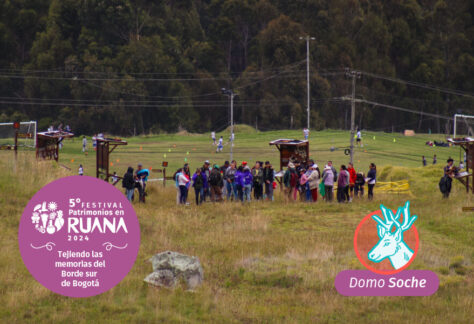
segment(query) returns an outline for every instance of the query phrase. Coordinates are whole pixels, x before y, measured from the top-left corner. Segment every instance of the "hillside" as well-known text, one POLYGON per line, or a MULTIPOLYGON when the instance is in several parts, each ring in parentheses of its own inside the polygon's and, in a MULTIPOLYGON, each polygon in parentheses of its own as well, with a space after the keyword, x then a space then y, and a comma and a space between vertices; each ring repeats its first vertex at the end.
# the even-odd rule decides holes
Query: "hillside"
POLYGON ((411 114, 367 104, 358 104, 356 123, 360 128, 384 131, 399 131, 409 127, 419 132, 448 132, 453 126, 437 115, 450 117, 455 113, 473 114, 473 3, 468 1, 423 0, 377 1, 355 0, 315 0, 293 1, 245 0, 111 1, 36 0, 32 1, 1 1, 0 9, 0 122, 16 120, 38 120, 41 130, 51 125, 68 124, 79 133, 91 135, 99 131, 129 136, 143 133, 175 132, 183 128, 190 132, 206 132, 222 129, 229 125, 229 99, 221 93, 221 88, 232 88, 238 95, 235 100, 235 120, 265 130, 300 128, 306 125, 306 43, 299 38, 308 35, 316 39, 310 42, 311 125, 313 129, 349 129, 350 104, 339 99, 351 93, 351 80, 345 76, 345 67, 363 72, 356 83, 356 96, 365 100, 401 107, 434 115, 411 114))

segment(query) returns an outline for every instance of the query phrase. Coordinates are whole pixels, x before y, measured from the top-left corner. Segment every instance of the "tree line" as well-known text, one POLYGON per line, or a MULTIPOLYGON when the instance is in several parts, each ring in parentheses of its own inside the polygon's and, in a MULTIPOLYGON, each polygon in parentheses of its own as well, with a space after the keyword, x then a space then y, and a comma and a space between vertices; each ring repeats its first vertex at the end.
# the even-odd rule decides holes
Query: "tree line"
MULTIPOLYGON (((375 1, 361 0, 196 0, 138 1, 120 0, 5 0, 0 2, 0 121, 39 120, 39 129, 45 129, 52 123, 69 124, 78 134, 92 134, 99 131, 120 135, 179 131, 201 132, 224 129, 229 123, 229 98, 221 93, 221 88, 233 89, 237 95, 234 105, 234 122, 255 125, 261 130, 298 128, 306 126, 306 42, 300 38, 308 35, 315 38, 310 44, 311 128, 350 128, 350 102, 339 99, 352 93, 351 79, 346 77, 345 68, 366 72, 356 82, 356 97, 372 101, 445 116, 457 113, 473 114, 473 25, 474 3, 470 1, 420 0, 375 1), (463 94, 431 90, 417 84, 426 84, 459 91, 463 94), (399 80, 409 80, 417 83, 406 83, 399 80)), ((357 103, 356 123, 360 128, 397 131, 407 128, 423 131, 446 132, 453 126, 444 120, 357 103)))

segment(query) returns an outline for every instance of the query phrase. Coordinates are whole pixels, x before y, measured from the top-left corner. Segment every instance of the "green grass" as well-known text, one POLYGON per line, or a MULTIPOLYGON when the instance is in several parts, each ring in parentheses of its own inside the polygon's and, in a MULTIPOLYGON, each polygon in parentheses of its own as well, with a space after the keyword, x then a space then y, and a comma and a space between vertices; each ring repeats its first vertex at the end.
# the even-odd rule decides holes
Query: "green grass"
MULTIPOLYGON (((0 318, 6 323, 94 322, 173 323, 215 322, 220 323, 276 323, 280 322, 323 323, 471 323, 473 315, 473 214, 460 211, 462 206, 474 205, 474 195, 466 195, 464 188, 455 181, 452 196, 449 200, 442 200, 437 185, 445 159, 450 155, 456 158, 459 154, 458 148, 433 148, 423 145, 428 138, 441 140, 441 136, 418 135, 412 138, 371 132, 364 137, 365 147, 356 151, 356 167, 366 171, 369 161, 377 163, 380 177, 386 179, 408 179, 413 195, 410 199, 413 213, 418 215, 417 226, 420 236, 420 251, 409 269, 428 269, 437 273, 441 283, 438 292, 429 297, 345 297, 338 295, 334 287, 334 279, 339 270, 363 268, 354 254, 352 242, 355 227, 366 214, 379 208, 380 202, 393 208, 403 205, 408 196, 375 192, 375 201, 360 200, 350 204, 286 204, 278 192, 275 203, 254 203, 245 205, 228 203, 181 207, 175 205, 176 190, 171 186, 163 188, 159 182, 150 183, 147 205, 134 204, 140 222, 142 242, 137 261, 128 276, 116 287, 101 295, 85 299, 72 299, 49 292, 33 279, 21 260, 17 240, 18 223, 24 206, 37 190, 56 178, 74 174, 79 163, 85 164, 87 174, 94 175, 95 156, 91 153, 86 157, 80 153, 80 141, 67 142, 60 156, 60 162, 75 169, 71 172, 51 162, 36 162, 28 152, 20 152, 18 162, 15 166, 12 152, 0 152, 0 196, 2 232, 0 239, 0 318), (200 257, 205 277, 204 284, 195 291, 156 289, 146 285, 142 279, 153 270, 146 260, 152 255, 167 249, 200 257), (420 167, 422 153, 430 158, 437 153, 439 162, 436 166, 420 167), (402 159, 397 156, 414 157, 402 159)), ((216 155, 208 135, 165 135, 129 138, 129 146, 117 148, 113 155, 117 172, 122 175, 128 165, 135 166, 138 161, 157 169, 166 153, 172 170, 181 165, 188 150, 191 167, 198 167, 205 158, 219 162, 228 158, 228 152, 216 155)), ((278 154, 276 148, 267 146, 269 141, 276 138, 301 137, 300 132, 283 131, 263 133, 237 133, 235 159, 249 161, 270 159, 277 166, 278 154)), ((347 158, 340 149, 330 153, 330 146, 345 147, 349 137, 346 132, 325 131, 311 134, 311 156, 320 164, 331 158, 336 164, 347 163, 347 158)))
MULTIPOLYGON (((169 161, 168 170, 173 172, 187 161, 190 165, 192 171, 201 166, 205 160, 209 160, 213 163, 221 164, 230 157, 230 145, 224 145, 224 153, 216 153, 216 147, 211 143, 210 134, 203 135, 183 133, 179 134, 152 135, 127 138, 128 145, 118 147, 113 153, 110 160, 113 164, 110 169, 120 175, 124 174, 128 165, 135 167, 139 162, 150 168, 161 168, 161 161, 169 161)), ((436 140, 440 141, 445 139, 443 135, 433 135, 423 134, 412 137, 406 137, 400 134, 390 134, 378 132, 363 132, 363 147, 356 147, 354 161, 356 169, 361 169, 367 172, 369 163, 373 162, 379 166, 397 166, 416 167, 421 166, 421 158, 423 154, 430 165, 434 154, 438 155, 438 162, 441 166, 450 156, 459 161, 460 151, 459 147, 429 147, 424 142, 436 140)), ((270 160, 276 169, 279 169, 279 153, 275 146, 270 146, 268 142, 280 138, 302 138, 302 131, 283 131, 257 132, 248 126, 238 125, 236 129, 236 136, 234 150, 234 157, 238 162, 245 160, 252 164, 257 160, 263 161, 270 160)), ((349 157, 344 154, 344 149, 349 148, 350 132, 327 130, 319 132, 313 132, 310 136, 310 157, 322 166, 330 159, 337 165, 348 163, 349 157)), ((88 136, 89 156, 81 154, 82 144, 81 135, 73 140, 67 140, 63 149, 60 153, 60 162, 76 171, 79 164, 83 165, 87 175, 95 176, 95 153, 92 149, 92 139, 88 136)), ((228 141, 229 131, 216 134, 224 137, 224 142, 228 141)))

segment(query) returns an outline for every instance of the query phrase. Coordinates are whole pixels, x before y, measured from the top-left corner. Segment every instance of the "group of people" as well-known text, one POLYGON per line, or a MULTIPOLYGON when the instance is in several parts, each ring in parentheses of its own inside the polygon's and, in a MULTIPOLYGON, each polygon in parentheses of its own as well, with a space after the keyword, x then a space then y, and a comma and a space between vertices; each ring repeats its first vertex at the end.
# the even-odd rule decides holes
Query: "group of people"
MULTIPOLYGON (((100 134, 94 134, 94 136, 92 138, 92 147, 94 151, 97 149, 97 139, 104 139, 104 137, 103 133, 98 133, 100 134)), ((87 154, 88 148, 88 142, 86 136, 83 136, 82 141, 82 152, 87 154)))
MULTIPOLYGON (((222 152, 223 151, 224 143, 223 136, 220 136, 218 140, 216 140, 216 134, 213 130, 211 133, 212 144, 216 146, 216 153, 222 152)), ((231 146, 235 145, 234 144, 235 135, 236 134, 232 133, 231 134, 229 137, 229 141, 231 146)))
POLYGON ((286 196, 289 201, 294 201, 298 199, 298 194, 301 201, 316 202, 318 199, 318 190, 326 202, 331 202, 334 198, 333 190, 337 183, 337 189, 336 193, 337 201, 341 203, 346 202, 351 202, 354 197, 363 197, 365 182, 368 186, 368 198, 373 199, 373 191, 376 181, 376 165, 371 162, 369 171, 366 178, 362 172, 356 172, 352 163, 349 163, 347 167, 342 164, 338 173, 332 162, 328 161, 322 172, 318 166, 313 160, 310 160, 307 167, 296 162, 290 162, 283 176, 283 182, 286 196))
MULTIPOLYGON (((142 164, 138 164, 136 172, 134 174, 134 170, 130 165, 128 168, 122 179, 122 186, 125 190, 125 194, 131 203, 134 199, 135 188, 137 189, 139 194, 139 202, 145 203, 146 191, 146 186, 149 174, 149 170, 144 168, 142 164)), ((114 179, 112 180, 115 184, 118 180, 118 178, 114 172, 114 176, 117 180, 114 179)))
POLYGON ((316 202, 318 198, 318 190, 326 202, 334 201, 334 189, 337 184, 336 198, 339 203, 351 202, 354 197, 363 197, 365 184, 368 186, 368 198, 373 199, 373 191, 376 181, 376 165, 371 163, 366 178, 363 172, 356 172, 352 163, 347 166, 341 165, 339 173, 329 160, 322 172, 316 163, 312 160, 306 165, 295 162, 289 162, 287 170, 282 174, 276 174, 270 162, 257 161, 251 168, 245 160, 239 166, 235 160, 231 162, 227 161, 221 166, 205 161, 202 167, 197 168, 192 175, 188 164, 177 170, 173 176, 177 191, 176 204, 188 204, 189 191, 193 188, 196 206, 206 201, 217 202, 225 200, 232 201, 249 202, 253 200, 274 200, 273 192, 277 185, 276 178, 282 176, 282 185, 284 186, 285 196, 288 201, 295 201, 316 202))
POLYGON ((201 168, 197 168, 195 172, 191 175, 188 164, 177 170, 173 177, 177 190, 177 196, 176 200, 178 204, 187 204, 188 193, 191 187, 194 189, 196 205, 198 205, 208 200, 214 202, 222 201, 225 199, 229 201, 239 201, 243 202, 252 200, 252 190, 254 200, 273 200, 273 193, 275 176, 273 168, 269 161, 263 162, 257 161, 252 169, 245 160, 238 166, 236 161, 225 161, 224 165, 220 166, 215 163, 211 168, 211 164, 207 159, 201 168))
MULTIPOLYGON (((422 157, 422 164, 423 166, 427 166, 427 161, 424 155, 422 157)), ((437 164, 437 156, 436 153, 433 157, 433 161, 432 163, 433 165, 437 164)))

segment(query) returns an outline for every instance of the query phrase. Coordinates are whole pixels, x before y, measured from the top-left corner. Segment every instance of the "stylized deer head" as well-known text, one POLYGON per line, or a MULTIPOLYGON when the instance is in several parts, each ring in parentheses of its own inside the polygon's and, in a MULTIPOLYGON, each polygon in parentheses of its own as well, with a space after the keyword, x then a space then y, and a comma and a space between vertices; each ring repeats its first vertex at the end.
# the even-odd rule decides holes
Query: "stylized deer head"
POLYGON ((400 268, 407 263, 413 254, 413 251, 403 242, 403 232, 409 229, 417 218, 416 214, 412 217, 410 216, 409 207, 409 201, 407 201, 404 207, 399 207, 395 216, 390 209, 389 209, 382 205, 380 207, 385 220, 383 221, 377 216, 371 216, 378 223, 377 228, 380 240, 371 250, 368 254, 368 260, 378 263, 388 257, 389 257, 392 264, 396 269, 400 268), (399 224, 399 218, 403 212, 403 224, 399 224), (395 231, 391 232, 392 227, 395 227, 395 231))

